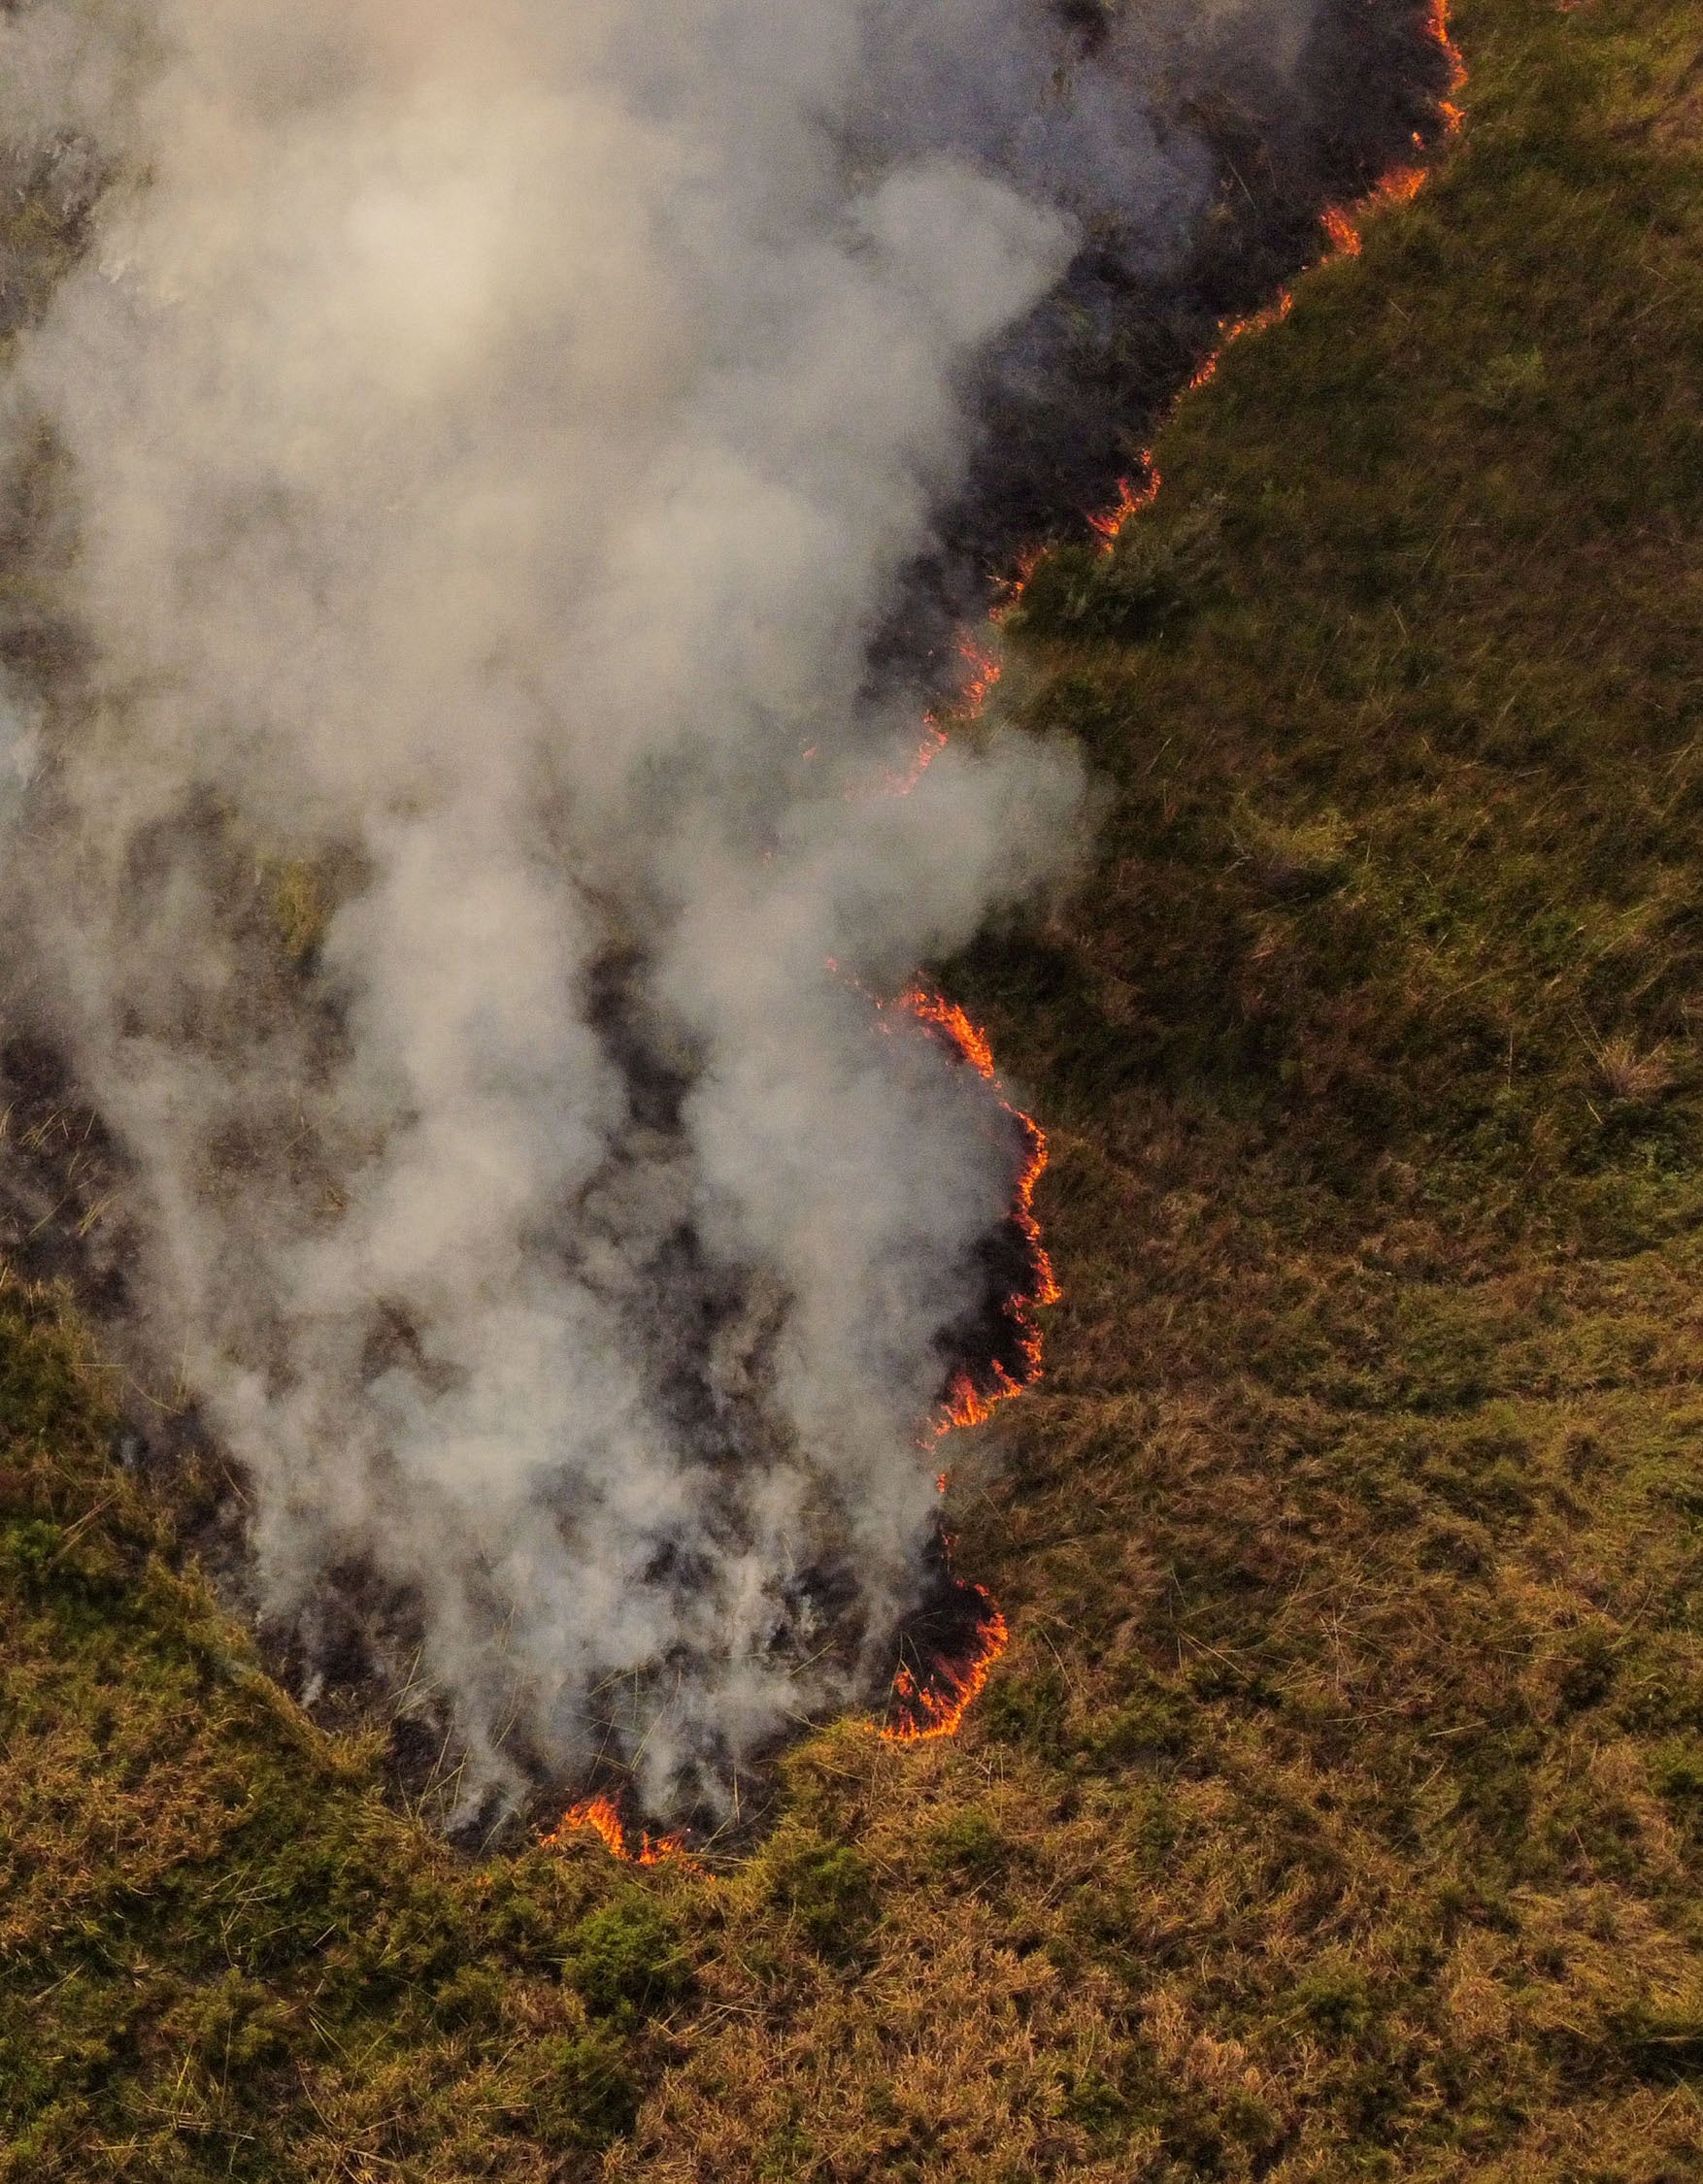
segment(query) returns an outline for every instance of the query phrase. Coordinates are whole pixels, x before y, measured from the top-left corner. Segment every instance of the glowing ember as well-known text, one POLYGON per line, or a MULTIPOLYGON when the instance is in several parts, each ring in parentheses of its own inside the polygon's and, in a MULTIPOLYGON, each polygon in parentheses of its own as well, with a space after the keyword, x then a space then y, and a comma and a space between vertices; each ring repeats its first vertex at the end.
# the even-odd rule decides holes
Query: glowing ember
MULTIPOLYGON (((844 792, 851 803, 869 796, 908 796, 949 741, 947 731, 934 712, 924 716, 923 732, 917 750, 903 771, 885 770, 872 783, 851 786, 844 792)), ((960 639, 959 651, 965 670, 956 694, 947 709, 948 718, 975 719, 1002 674, 999 658, 968 633, 960 639)))
POLYGON ((909 765, 903 773, 887 772, 882 776, 871 792, 853 788, 847 791, 848 800, 855 801, 859 795, 870 793, 902 797, 911 794, 948 740, 945 731, 930 717, 924 722, 924 733, 909 765))
MULTIPOLYGON (((1465 84, 1467 73, 1462 55, 1451 36, 1449 0, 1432 0, 1425 27, 1427 36, 1446 55, 1451 69, 1450 91, 1458 92, 1465 84)), ((1446 99, 1440 106, 1446 133, 1453 133, 1460 126, 1462 116, 1458 106, 1446 99)))
POLYGON ((1330 207, 1322 214, 1322 222, 1334 251, 1344 255, 1354 256, 1360 254, 1362 244, 1359 231, 1348 215, 1338 208, 1330 207))
POLYGON ((573 1805, 564 1815, 556 1831, 543 1838, 544 1848, 560 1848, 571 1833, 589 1830, 597 1836, 616 1859, 644 1867, 657 1866, 665 1860, 677 1860, 688 1867, 693 1863, 685 1855, 685 1834, 675 1833, 656 1838, 641 1829, 635 1840, 631 1838, 616 1802, 604 1795, 594 1795, 573 1805))
POLYGON ((1000 678, 1003 665, 997 655, 981 645, 973 635, 967 634, 960 639, 959 651, 966 670, 955 707, 962 716, 973 718, 978 715, 1000 678))
POLYGON ((1001 579, 994 603, 989 611, 989 619, 996 629, 1003 625, 1019 604, 1030 577, 1045 552, 1044 546, 1038 544, 1031 546, 1017 558, 1008 577, 1001 579))

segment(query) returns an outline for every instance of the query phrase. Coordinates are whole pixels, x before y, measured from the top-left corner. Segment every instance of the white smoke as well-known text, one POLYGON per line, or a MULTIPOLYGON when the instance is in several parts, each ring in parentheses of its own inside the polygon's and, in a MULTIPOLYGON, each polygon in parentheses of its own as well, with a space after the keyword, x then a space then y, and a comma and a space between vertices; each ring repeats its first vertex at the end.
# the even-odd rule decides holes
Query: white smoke
MULTIPOLYGON (((50 424, 69 480, 56 596, 86 649, 48 682, 28 827, 14 838, 13 918, 81 1075, 137 1172, 157 1338, 250 1476, 265 1614, 308 1632, 351 1572, 405 1598, 480 1795, 617 1757, 651 1814, 708 1810, 794 1724, 857 1696, 916 1591, 937 1504, 925 1440, 952 1331, 984 1303, 980 1247, 1010 1208, 1014 1139, 987 1087, 918 1028, 870 1003, 1062 870, 1082 786, 1069 753, 995 727, 948 745, 906 795, 881 789, 918 746, 921 699, 872 701, 869 648, 968 455, 967 375, 1060 277, 1085 230, 1115 216, 1157 257, 1178 250, 1210 178, 1197 141, 1152 125, 1141 87, 1204 41, 1252 37, 1282 62, 1307 8, 1125 10, 1095 58, 1029 0, 42 0, 0 20, 11 135, 92 139, 112 171, 87 252, 20 345, 7 398, 17 445, 50 424)), ((19 700, 0 754, 13 797, 31 726, 19 700)))

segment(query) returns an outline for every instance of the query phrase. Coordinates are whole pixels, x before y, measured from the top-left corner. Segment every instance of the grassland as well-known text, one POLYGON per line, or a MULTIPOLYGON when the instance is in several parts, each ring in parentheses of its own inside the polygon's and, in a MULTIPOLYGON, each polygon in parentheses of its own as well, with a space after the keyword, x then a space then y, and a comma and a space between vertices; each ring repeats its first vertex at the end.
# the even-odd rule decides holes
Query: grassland
POLYGON ((690 1967, 660 1893, 627 1886, 592 1842, 473 1868, 384 1800, 372 1745, 321 1736, 272 1683, 200 1584, 172 1571, 172 1541, 157 1511, 115 1464, 99 1368, 56 1299, 0 1289, 0 2175, 10 2184, 90 2178, 548 2178, 631 2122, 652 2018, 679 2002, 690 1967))
POLYGON ((1107 555, 1066 547, 1039 567, 1012 619, 1007 689, 1038 732, 1080 738, 1110 787, 1098 862, 1075 908, 948 971, 1052 1135, 1043 1208, 1062 1277, 1046 1383, 991 1434, 956 1440, 959 1558, 1006 1605, 1013 1646, 959 1737, 906 1749, 849 1723, 796 1752, 778 1831, 736 1873, 618 1870, 590 1838, 485 1866, 459 1863, 383 1797, 371 1749, 319 1735, 256 1671, 109 1451, 97 1370, 52 1298, 0 1296, 0 2179, 603 2176, 608 2184, 1418 2179, 1675 2184, 1703 2172, 1703 42, 1689 0, 1471 0, 1457 23, 1471 74, 1461 139, 1417 202, 1367 218, 1362 250, 1308 277, 1284 323, 1234 344, 1155 448, 1164 488, 1107 555))

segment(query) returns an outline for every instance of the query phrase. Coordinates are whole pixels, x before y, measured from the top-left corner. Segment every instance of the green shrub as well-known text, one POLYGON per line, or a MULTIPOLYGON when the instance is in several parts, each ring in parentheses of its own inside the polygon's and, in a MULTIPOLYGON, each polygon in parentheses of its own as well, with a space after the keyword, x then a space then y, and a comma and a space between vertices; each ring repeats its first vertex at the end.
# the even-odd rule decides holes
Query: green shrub
POLYGON ((299 2029, 293 2014, 266 1985, 233 1971, 186 1994, 166 2022, 169 2038, 188 2048, 206 2068, 222 2074, 235 2068, 247 2072, 277 2066, 287 2060, 299 2029))
POLYGON ((1066 1691, 1055 1671, 1046 1670, 1027 1675, 1017 1673, 997 1675, 979 1703, 979 1718, 984 1733, 999 1743, 1027 1746, 1053 1755, 1062 1749, 1066 1691))
POLYGON ((1190 1706, 1185 1699, 1157 1691, 1144 1695, 1093 1723, 1088 1756, 1095 1769, 1114 1772, 1174 1760, 1185 1755, 1190 1743, 1190 1706))
POLYGON ((1296 1986, 1294 2000, 1297 2014, 1325 2034, 1338 2038, 1352 2037, 1363 2033, 1371 2023, 1373 2013, 1365 1980, 1344 1965, 1325 1967, 1296 1986))
POLYGON ((1658 1794, 1675 1808, 1677 1814, 1694 1825, 1703 1825, 1703 1745, 1688 1739, 1673 1742, 1661 1748, 1654 1757, 1651 1774, 1658 1794))
POLYGON ((987 1880, 1000 1873, 1013 1854, 1011 1844, 985 1811, 971 1805, 952 1815, 933 1833, 928 1845, 928 1863, 938 1872, 958 1872, 973 1879, 987 1880))
POLYGON ((638 2092, 620 2042, 605 2029, 593 2028, 578 2035, 557 2036, 539 2043, 530 2104, 532 2125, 540 2140, 549 2148, 581 2147, 596 2151, 631 2128, 638 2109, 638 2092))
POLYGON ((474 1964, 462 1966, 438 1988, 431 2006, 436 2023, 448 2030, 485 2029, 501 2024, 507 1982, 504 1973, 489 1965, 474 1964))
POLYGON ((853 1954, 867 1938, 879 1915, 874 1870, 858 1850, 827 1840, 813 1831, 794 1829, 780 1833, 765 1855, 769 1894, 806 1944, 819 1955, 833 1960, 853 1954))
POLYGON ((615 1898, 582 1921, 574 1933, 564 1969, 591 2011, 617 2020, 661 2010, 680 1999, 690 1985, 690 1969, 674 1924, 649 1897, 634 1890, 615 1898))

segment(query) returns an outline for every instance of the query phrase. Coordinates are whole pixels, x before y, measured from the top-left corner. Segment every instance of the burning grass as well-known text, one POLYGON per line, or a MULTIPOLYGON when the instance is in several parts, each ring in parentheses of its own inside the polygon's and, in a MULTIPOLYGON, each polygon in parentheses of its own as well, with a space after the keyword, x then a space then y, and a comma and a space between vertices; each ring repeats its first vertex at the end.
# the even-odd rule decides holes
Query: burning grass
POLYGON ((596 1794, 575 1803, 565 1812, 557 1830, 542 1838, 545 1849, 557 1849, 579 1832, 591 1832, 618 1861, 652 1868, 669 1859, 686 1862, 685 1835, 679 1832, 653 1837, 647 1830, 630 1828, 617 1801, 606 1794, 596 1794))
MULTIPOLYGON (((1144 624, 1092 610, 1116 554, 1031 582, 1010 629, 1009 701, 1088 744, 1116 789, 1096 878, 1072 918, 947 969, 943 983, 1031 1093, 1050 1136, 1041 1208, 1061 1278, 1043 1383, 1005 1408, 1006 1470, 963 1435, 945 1509, 961 1560, 1001 1601, 1008 1639, 959 1735, 898 1740, 847 1721, 791 1755, 780 1826, 735 1872, 613 1864, 588 1826, 514 1862, 462 1866, 379 1799, 366 1747, 315 1734, 251 1669, 200 1592, 164 1570, 157 1519, 109 1462, 98 1390, 50 1300, 3 1299, 5 1762, 4 2177, 591 2176, 625 2184, 1390 2179, 1668 2184, 1703 2167, 1703 1090, 1696 1071, 1703 537, 1703 202, 1686 112, 1699 33, 1680 0, 1481 0, 1462 15, 1468 119, 1450 166, 1298 287, 1286 320, 1228 349, 1154 447, 1165 487, 1118 536, 1152 554, 1212 507, 1212 552, 1181 567, 1177 611, 1144 624)), ((980 1662, 978 1607, 925 1644, 980 1662)))
POLYGON ((1009 1630, 1003 1613, 985 1588, 944 1574, 926 1605, 907 1621, 900 1635, 900 1658, 879 1732, 885 1740, 906 1745, 955 1735, 1009 1643, 1009 1630))

